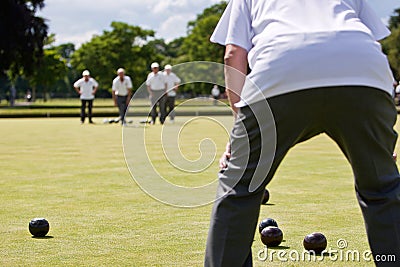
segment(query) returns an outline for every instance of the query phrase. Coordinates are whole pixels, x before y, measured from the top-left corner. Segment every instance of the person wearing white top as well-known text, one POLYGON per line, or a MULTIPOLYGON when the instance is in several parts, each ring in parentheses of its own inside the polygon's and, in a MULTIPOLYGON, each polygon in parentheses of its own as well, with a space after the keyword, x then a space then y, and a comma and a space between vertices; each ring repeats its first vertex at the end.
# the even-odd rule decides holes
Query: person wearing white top
POLYGON ((74 88, 76 92, 80 95, 81 103, 81 123, 83 124, 85 120, 86 114, 85 115, 86 107, 86 103, 88 106, 88 115, 89 123, 93 123, 92 117, 92 113, 93 101, 95 97, 95 94, 98 88, 98 84, 96 80, 91 77, 90 78, 90 73, 88 70, 84 70, 82 74, 83 78, 82 78, 78 80, 74 83, 74 88))
POLYGON ((213 104, 216 105, 218 104, 218 100, 220 95, 220 91, 218 87, 218 85, 214 85, 211 91, 211 95, 212 95, 214 99, 213 104))
POLYGON ((160 124, 164 124, 166 116, 166 101, 167 83, 165 77, 162 72, 159 72, 159 65, 156 61, 151 64, 151 72, 148 74, 146 82, 147 89, 150 96, 151 104, 151 124, 154 124, 158 114, 157 110, 157 106, 159 107, 160 119, 160 124))
POLYGON ((123 126, 125 123, 125 114, 131 98, 132 90, 132 82, 130 77, 126 75, 125 76, 125 71, 122 67, 117 70, 117 77, 115 77, 112 83, 112 96, 114 103, 114 105, 118 107, 119 111, 119 118, 123 126))
POLYGON ((310 0, 304 1, 282 0, 230 0, 210 40, 225 46, 225 79, 228 97, 236 119, 227 148, 220 160, 219 184, 212 214, 206 249, 204 266, 252 266, 252 254, 251 249, 265 187, 271 180, 278 166, 292 147, 319 134, 325 133, 338 145, 350 163, 354 173, 356 194, 363 214, 369 243, 373 256, 394 255, 396 262, 374 262, 378 266, 400 266, 400 175, 392 156, 398 134, 392 129, 398 115, 391 97, 393 77, 387 60, 378 41, 391 33, 365 0, 310 0))
POLYGON ((181 79, 173 72, 172 71, 172 66, 168 64, 166 65, 165 65, 163 74, 164 74, 167 85, 167 97, 166 104, 167 112, 166 116, 169 116, 172 123, 174 122, 175 116, 174 107, 175 109, 175 103, 176 93, 181 82, 181 79))

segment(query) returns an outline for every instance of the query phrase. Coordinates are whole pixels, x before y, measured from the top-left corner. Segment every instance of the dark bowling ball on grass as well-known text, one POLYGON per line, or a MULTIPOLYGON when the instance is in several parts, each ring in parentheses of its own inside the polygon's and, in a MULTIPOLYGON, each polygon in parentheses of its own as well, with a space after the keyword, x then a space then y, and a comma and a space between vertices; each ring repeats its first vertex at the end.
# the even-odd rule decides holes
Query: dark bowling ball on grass
POLYGON ((29 224, 29 230, 32 235, 36 237, 44 237, 49 231, 49 224, 47 220, 43 218, 35 218, 31 220, 29 224))
POLYGON ((274 219, 270 218, 265 218, 267 219, 262 220, 259 225, 259 231, 261 234, 261 231, 265 228, 269 226, 273 226, 278 227, 278 225, 276 221, 274 219))
POLYGON ((262 204, 263 204, 265 205, 268 201, 270 197, 269 191, 266 189, 265 189, 262 200, 262 204))
POLYGON ((283 233, 278 227, 272 226, 268 226, 262 230, 260 234, 262 243, 268 247, 275 247, 279 245, 282 242, 283 238, 283 233))
POLYGON ((325 250, 327 246, 327 240, 325 236, 321 233, 312 233, 306 236, 305 237, 303 243, 305 249, 309 251, 313 251, 317 254, 321 254, 321 252, 325 250))

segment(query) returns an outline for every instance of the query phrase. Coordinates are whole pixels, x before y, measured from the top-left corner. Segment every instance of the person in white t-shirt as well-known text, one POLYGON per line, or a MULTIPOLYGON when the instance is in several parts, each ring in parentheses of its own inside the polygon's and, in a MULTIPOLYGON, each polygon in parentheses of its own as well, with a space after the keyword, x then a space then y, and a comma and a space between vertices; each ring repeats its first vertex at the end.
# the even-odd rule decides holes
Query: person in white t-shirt
POLYGON ((167 112, 166 116, 169 116, 172 123, 174 122, 175 116, 174 107, 175 109, 175 100, 177 93, 180 82, 181 84, 181 79, 173 72, 172 71, 172 66, 168 64, 166 65, 165 65, 163 74, 164 74, 167 85, 167 97, 166 104, 167 112))
POLYGON ((393 83, 393 86, 394 90, 393 88, 394 93, 393 93, 395 100, 396 105, 400 105, 400 100, 399 95, 400 97, 400 84, 396 79, 393 83))
POLYGON ((92 113, 93 101, 95 97, 96 92, 98 88, 98 84, 96 80, 94 78, 90 77, 90 73, 88 70, 84 70, 82 74, 83 78, 82 78, 78 80, 74 83, 74 88, 79 95, 80 95, 81 103, 81 123, 83 124, 85 120, 86 115, 85 113, 86 109, 86 105, 88 105, 88 115, 89 123, 92 124, 93 122, 92 117, 92 113))
POLYGON ((354 172, 356 193, 365 221, 368 239, 373 256, 394 255, 396 262, 374 262, 378 266, 400 266, 400 175, 392 156, 398 134, 393 130, 397 115, 391 96, 393 77, 387 60, 378 41, 391 33, 371 8, 366 0, 310 0, 304 1, 282 0, 230 0, 210 40, 225 46, 225 78, 228 97, 236 119, 226 151, 220 160, 219 184, 212 214, 206 249, 205 266, 252 266, 252 245, 265 186, 269 183, 282 160, 292 147, 319 134, 325 133, 338 144, 348 160, 354 172))
POLYGON ((126 124, 125 123, 125 114, 131 98, 132 90, 132 82, 130 77, 126 75, 125 76, 125 71, 122 67, 117 70, 117 77, 115 77, 112 83, 112 96, 114 103, 114 105, 118 107, 119 111, 119 121, 120 119, 122 125, 126 124))
POLYGON ((146 82, 147 89, 150 96, 151 104, 151 124, 155 124, 156 119, 158 114, 157 110, 157 106, 159 107, 160 119, 160 124, 164 124, 166 117, 166 104, 167 82, 163 73, 159 71, 159 65, 156 61, 151 64, 151 72, 148 74, 146 82))
POLYGON ((213 104, 216 105, 218 104, 218 100, 220 95, 220 91, 218 87, 218 85, 214 85, 211 91, 211 94, 214 99, 214 100, 213 104))

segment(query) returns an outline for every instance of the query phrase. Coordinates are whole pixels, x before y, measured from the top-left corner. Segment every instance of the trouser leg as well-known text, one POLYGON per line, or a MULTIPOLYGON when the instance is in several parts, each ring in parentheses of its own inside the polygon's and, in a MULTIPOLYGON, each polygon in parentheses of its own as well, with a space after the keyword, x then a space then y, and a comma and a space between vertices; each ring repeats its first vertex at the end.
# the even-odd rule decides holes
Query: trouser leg
POLYGON ((127 96, 118 96, 117 99, 117 103, 119 110, 119 116, 122 124, 123 123, 125 122, 125 114, 127 106, 126 101, 127 103, 127 96))
POLYGON ((242 108, 231 134, 231 159, 226 170, 222 171, 219 176, 219 183, 217 191, 217 199, 214 203, 206 249, 205 266, 215 267, 220 266, 239 267, 252 265, 251 254, 251 248, 258 219, 261 201, 265 186, 269 183, 282 160, 290 148, 297 143, 304 141, 322 132, 318 123, 319 113, 314 111, 322 107, 320 91, 316 90, 307 94, 289 94, 269 99, 275 122, 267 115, 268 111, 264 109, 261 101, 250 107, 242 108), (261 178, 263 182, 255 191, 249 190, 252 180, 261 178), (262 151, 267 147, 276 142, 276 151, 262 151), (276 135, 270 133, 275 131, 276 126, 276 135), (272 160, 272 165, 267 164, 272 160))
POLYGON ((166 115, 166 98, 165 91, 161 90, 154 90, 152 91, 151 104, 152 105, 151 112, 152 122, 155 123, 155 121, 158 115, 157 109, 157 105, 159 106, 160 118, 160 122, 163 123, 164 123, 166 115))
POLYGON ((166 109, 166 102, 167 98, 165 94, 162 96, 161 97, 159 101, 160 115, 160 122, 163 124, 165 121, 167 112, 166 109))
POLYGON ((392 155, 396 143, 397 135, 393 129, 397 116, 396 110, 393 101, 387 93, 376 89, 359 89, 357 94, 351 91, 342 93, 342 101, 337 102, 335 106, 331 106, 332 111, 328 113, 328 120, 331 124, 327 132, 338 144, 352 166, 355 178, 355 187, 358 200, 363 214, 370 246, 376 261, 376 266, 400 266, 400 176, 392 155), (380 262, 381 255, 395 255, 397 262, 380 262))
POLYGON ((175 115, 174 109, 175 105, 175 97, 168 97, 167 100, 168 111, 167 116, 169 115, 172 121, 173 119, 174 121, 175 115))
POLYGON ((87 101, 82 99, 81 102, 81 111, 80 115, 82 124, 85 120, 86 115, 85 113, 86 107, 86 103, 87 101))
POLYGON ((151 113, 152 123, 155 123, 157 116, 158 116, 157 111, 158 96, 153 91, 153 96, 152 94, 150 101, 151 99, 151 113))
POLYGON ((88 100, 88 114, 89 122, 92 122, 92 114, 93 100, 88 100))

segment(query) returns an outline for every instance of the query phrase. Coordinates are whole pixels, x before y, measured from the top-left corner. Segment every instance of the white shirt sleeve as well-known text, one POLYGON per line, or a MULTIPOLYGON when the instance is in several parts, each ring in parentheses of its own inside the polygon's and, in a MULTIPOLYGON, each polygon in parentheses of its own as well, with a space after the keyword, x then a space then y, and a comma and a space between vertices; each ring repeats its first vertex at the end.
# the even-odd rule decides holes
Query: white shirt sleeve
POLYGON ((126 77, 127 79, 127 89, 130 88, 134 87, 132 86, 132 82, 130 77, 126 77))
POLYGON ((117 82, 116 78, 115 78, 112 83, 112 91, 117 91, 117 89, 116 82, 117 82))
POLYGON ((241 47, 249 51, 253 46, 251 41, 254 35, 254 33, 252 29, 250 12, 248 8, 246 0, 230 0, 228 5, 214 31, 214 32, 210 38, 211 42, 218 43, 222 45, 233 44, 241 47))
POLYGON ((93 78, 91 78, 91 79, 93 83, 94 87, 98 87, 98 82, 93 78))
POLYGON ((81 79, 80 79, 76 81, 73 86, 76 88, 80 88, 81 84, 81 79))
POLYGON ((370 29, 376 40, 380 40, 390 35, 390 31, 370 6, 366 0, 360 0, 358 1, 359 7, 358 14, 361 21, 370 29))
POLYGON ((152 72, 148 74, 146 82, 146 85, 149 86, 151 85, 152 72))
POLYGON ((175 84, 180 84, 181 83, 181 79, 176 75, 174 73, 175 77, 175 82, 174 80, 175 84))

